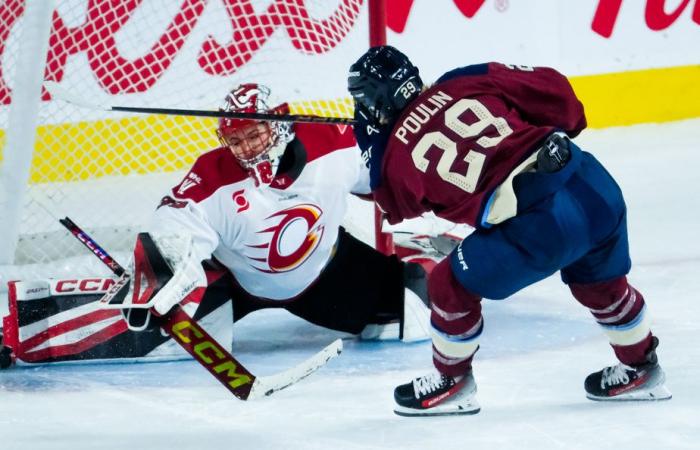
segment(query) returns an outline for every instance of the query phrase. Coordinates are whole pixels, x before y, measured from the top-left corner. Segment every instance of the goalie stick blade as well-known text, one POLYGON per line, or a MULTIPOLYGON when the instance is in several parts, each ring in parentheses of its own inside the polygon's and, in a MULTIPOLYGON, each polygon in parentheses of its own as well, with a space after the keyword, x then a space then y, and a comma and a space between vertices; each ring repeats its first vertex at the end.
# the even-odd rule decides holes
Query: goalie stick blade
POLYGON ((247 400, 268 396, 293 384, 308 376, 323 366, 329 361, 342 353, 343 348, 342 339, 337 339, 319 352, 298 365, 279 373, 268 376, 263 376, 257 377, 249 394, 247 400))

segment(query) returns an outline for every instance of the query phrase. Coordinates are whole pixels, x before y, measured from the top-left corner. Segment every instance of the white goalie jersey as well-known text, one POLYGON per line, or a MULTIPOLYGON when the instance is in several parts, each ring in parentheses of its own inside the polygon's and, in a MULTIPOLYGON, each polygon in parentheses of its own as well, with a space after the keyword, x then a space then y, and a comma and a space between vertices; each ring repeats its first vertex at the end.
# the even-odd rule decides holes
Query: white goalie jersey
MULTIPOLYGON (((294 154, 307 160, 300 173, 294 173, 294 169, 277 175, 269 186, 257 186, 227 148, 219 148, 201 155, 187 175, 162 201, 155 213, 149 230, 155 237, 172 235, 192 237, 186 253, 179 257, 189 259, 189 267, 199 267, 201 261, 212 256, 229 269, 243 288, 252 295, 272 300, 285 300, 297 296, 313 283, 333 255, 339 227, 347 209, 348 193, 369 194, 369 174, 356 147, 352 129, 348 126, 305 124, 295 124, 296 141, 289 145, 301 145, 302 151, 294 154)), ((202 271, 199 284, 206 282, 202 271)), ((160 248, 168 258, 167 250, 160 248)))

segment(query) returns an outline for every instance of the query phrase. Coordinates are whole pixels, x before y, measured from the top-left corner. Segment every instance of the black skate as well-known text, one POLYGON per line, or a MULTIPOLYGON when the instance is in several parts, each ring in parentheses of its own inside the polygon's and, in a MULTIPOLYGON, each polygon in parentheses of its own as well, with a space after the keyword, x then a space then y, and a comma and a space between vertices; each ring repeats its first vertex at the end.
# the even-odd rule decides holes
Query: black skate
POLYGON ((475 398, 476 390, 476 385, 471 372, 463 377, 455 378, 435 372, 416 379, 409 383, 398 386, 394 392, 394 396, 396 404, 394 411, 397 415, 406 416, 429 416, 475 414, 480 411, 480 407, 475 398))
POLYGON ((585 381, 585 389, 587 393, 587 398, 598 401, 626 401, 663 400, 670 399, 672 395, 665 385, 665 374, 659 366, 655 349, 658 345, 658 339, 653 337, 652 346, 647 355, 647 362, 637 366, 630 366, 620 363, 615 366, 607 367, 601 371, 590 374, 585 381))

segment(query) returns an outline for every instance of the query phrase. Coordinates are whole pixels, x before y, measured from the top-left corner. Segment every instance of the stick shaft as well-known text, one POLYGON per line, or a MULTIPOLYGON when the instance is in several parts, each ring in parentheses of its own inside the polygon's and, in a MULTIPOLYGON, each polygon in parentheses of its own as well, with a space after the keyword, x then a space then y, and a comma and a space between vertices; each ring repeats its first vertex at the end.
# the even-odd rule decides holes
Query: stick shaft
POLYGON ((200 117, 227 118, 268 121, 293 122, 353 125, 355 121, 349 118, 316 116, 312 115, 278 114, 230 112, 224 111, 199 110, 161 108, 131 107, 121 106, 111 106, 111 110, 116 111, 154 114, 177 115, 200 117))
POLYGON ((200 117, 225 118, 266 121, 299 122, 328 124, 351 125, 355 123, 351 118, 288 114, 278 111, 272 111, 268 113, 252 113, 204 110, 142 107, 118 106, 99 103, 87 98, 82 97, 74 92, 65 89, 55 82, 48 80, 43 84, 54 99, 61 100, 82 107, 93 109, 152 114, 176 115, 200 117))
POLYGON ((58 221, 66 228, 85 246, 106 265, 118 276, 122 276, 125 272, 125 269, 77 225, 70 218, 66 217, 58 221))

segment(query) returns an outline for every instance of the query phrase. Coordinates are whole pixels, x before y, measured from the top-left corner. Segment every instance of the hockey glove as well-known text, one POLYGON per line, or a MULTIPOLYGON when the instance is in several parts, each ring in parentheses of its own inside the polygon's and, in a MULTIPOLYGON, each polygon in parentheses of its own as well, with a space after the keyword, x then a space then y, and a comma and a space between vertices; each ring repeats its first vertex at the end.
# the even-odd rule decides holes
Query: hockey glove
POLYGON ((360 104, 356 102, 354 118, 357 123, 353 126, 353 130, 364 161, 370 172, 370 185, 373 190, 380 185, 381 177, 381 165, 383 156, 391 129, 391 127, 379 124, 365 108, 360 104))
POLYGON ((147 233, 141 233, 138 237, 132 264, 131 277, 126 275, 119 279, 117 283, 101 300, 104 308, 122 309, 130 330, 141 331, 158 325, 152 319, 152 313, 158 316, 167 314, 175 305, 188 298, 200 287, 207 287, 206 276, 199 260, 193 257, 192 236, 180 236, 176 235, 158 236, 154 239, 147 233))
POLYGON ((570 139, 563 133, 559 132, 551 135, 545 140, 537 155, 537 170, 541 172, 550 173, 556 172, 562 169, 568 162, 571 158, 571 152, 569 146, 570 139))

